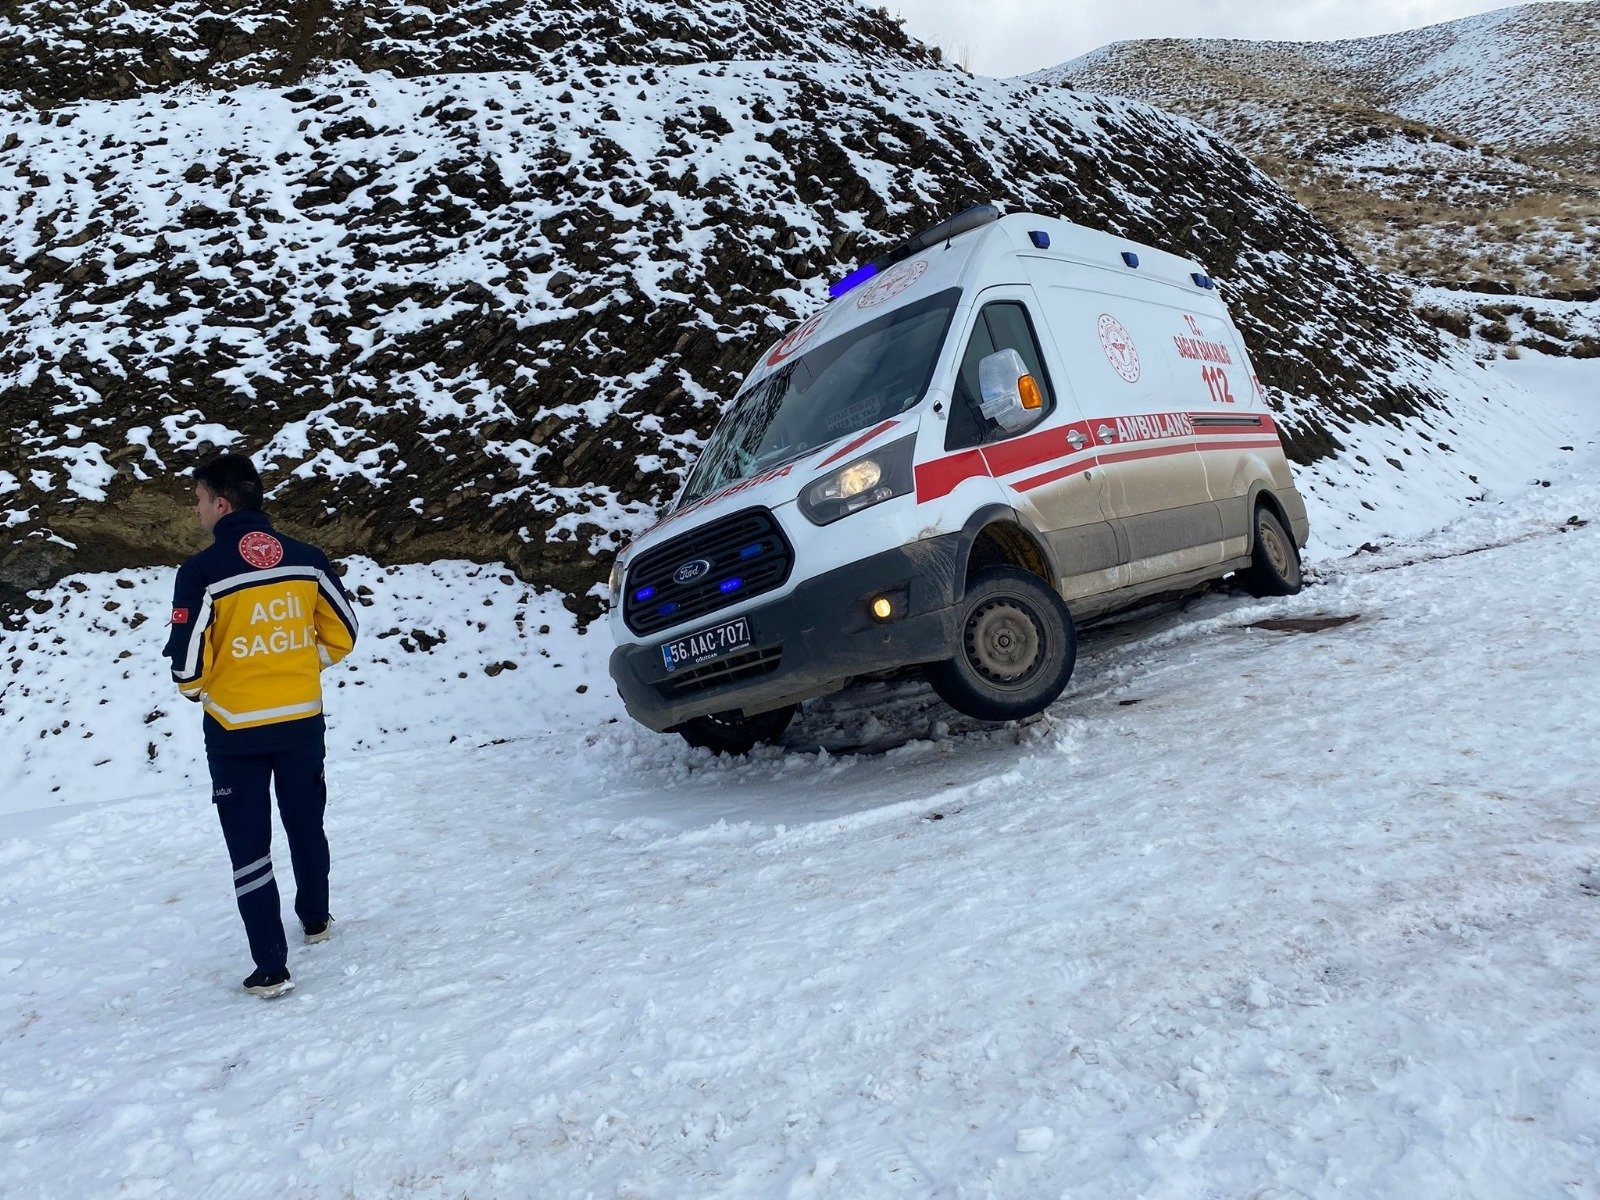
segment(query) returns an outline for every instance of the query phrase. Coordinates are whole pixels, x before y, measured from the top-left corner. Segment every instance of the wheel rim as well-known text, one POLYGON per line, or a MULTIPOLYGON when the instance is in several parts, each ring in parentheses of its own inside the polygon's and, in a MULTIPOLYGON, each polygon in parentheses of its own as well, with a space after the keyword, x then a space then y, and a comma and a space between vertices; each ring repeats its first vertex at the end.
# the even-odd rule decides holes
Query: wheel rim
POLYGON ((1294 564, 1293 559, 1283 536, 1274 523, 1263 520, 1260 530, 1262 548, 1269 562, 1280 577, 1287 581, 1293 581, 1294 564))
POLYGON ((976 673, 987 682, 1004 687, 1015 687, 1027 682, 1043 660, 1044 634, 1038 619, 1026 606, 1012 598, 997 598, 982 604, 967 620, 964 639, 967 661, 976 673))

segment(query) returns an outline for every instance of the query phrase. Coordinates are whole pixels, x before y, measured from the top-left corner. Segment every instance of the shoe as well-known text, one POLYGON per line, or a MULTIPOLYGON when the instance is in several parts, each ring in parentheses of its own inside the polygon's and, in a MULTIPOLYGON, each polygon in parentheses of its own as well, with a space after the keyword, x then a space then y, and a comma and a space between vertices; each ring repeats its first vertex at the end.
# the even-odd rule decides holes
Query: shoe
POLYGON ((316 944, 327 940, 331 935, 331 928, 334 919, 330 916, 320 923, 305 926, 304 933, 304 944, 316 944))
POLYGON ((254 995, 269 999, 283 994, 295 988, 289 973, 286 969, 278 972, 255 971, 242 982, 244 990, 254 995))

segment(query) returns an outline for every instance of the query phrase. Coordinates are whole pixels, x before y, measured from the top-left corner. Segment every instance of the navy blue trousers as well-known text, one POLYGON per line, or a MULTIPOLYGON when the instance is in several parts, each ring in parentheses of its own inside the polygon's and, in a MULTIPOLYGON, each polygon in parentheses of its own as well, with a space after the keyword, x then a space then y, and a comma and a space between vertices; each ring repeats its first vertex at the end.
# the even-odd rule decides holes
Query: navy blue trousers
POLYGON ((233 868, 234 890, 256 967, 273 973, 286 969, 287 949, 271 855, 272 829, 269 784, 275 787, 280 817, 287 840, 296 886, 295 912, 304 926, 328 920, 329 851, 323 825, 326 802, 323 741, 320 737, 306 744, 249 755, 208 755, 215 804, 233 868))

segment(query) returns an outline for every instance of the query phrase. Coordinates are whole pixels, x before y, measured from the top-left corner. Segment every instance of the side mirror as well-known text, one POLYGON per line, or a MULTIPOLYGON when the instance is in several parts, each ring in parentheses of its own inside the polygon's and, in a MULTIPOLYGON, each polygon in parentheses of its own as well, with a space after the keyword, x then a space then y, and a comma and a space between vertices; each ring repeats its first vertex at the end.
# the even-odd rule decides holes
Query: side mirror
POLYGON ((979 362, 979 382, 982 399, 979 407, 984 416, 995 421, 1005 433, 1016 432, 1031 422, 1042 413, 1044 405, 1042 392, 1037 382, 1031 375, 1020 353, 1015 348, 1007 348, 985 357, 979 362))

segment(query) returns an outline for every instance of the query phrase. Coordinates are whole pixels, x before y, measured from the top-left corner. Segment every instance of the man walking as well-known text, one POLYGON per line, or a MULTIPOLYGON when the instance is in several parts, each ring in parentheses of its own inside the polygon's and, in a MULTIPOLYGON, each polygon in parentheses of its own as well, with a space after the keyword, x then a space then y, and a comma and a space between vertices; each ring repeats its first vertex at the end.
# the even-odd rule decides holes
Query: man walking
POLYGON ((269 784, 274 785, 296 884, 295 909, 308 944, 325 940, 331 932, 328 898, 329 851, 323 827, 326 799, 320 671, 348 655, 358 635, 354 607, 324 552, 276 532, 264 514, 262 481, 249 457, 223 453, 194 471, 197 517, 214 544, 185 562, 178 572, 166 655, 182 695, 204 705, 204 731, 215 804, 232 864, 235 893, 256 969, 242 984, 247 992, 271 998, 292 988, 271 852, 272 829, 269 784))

